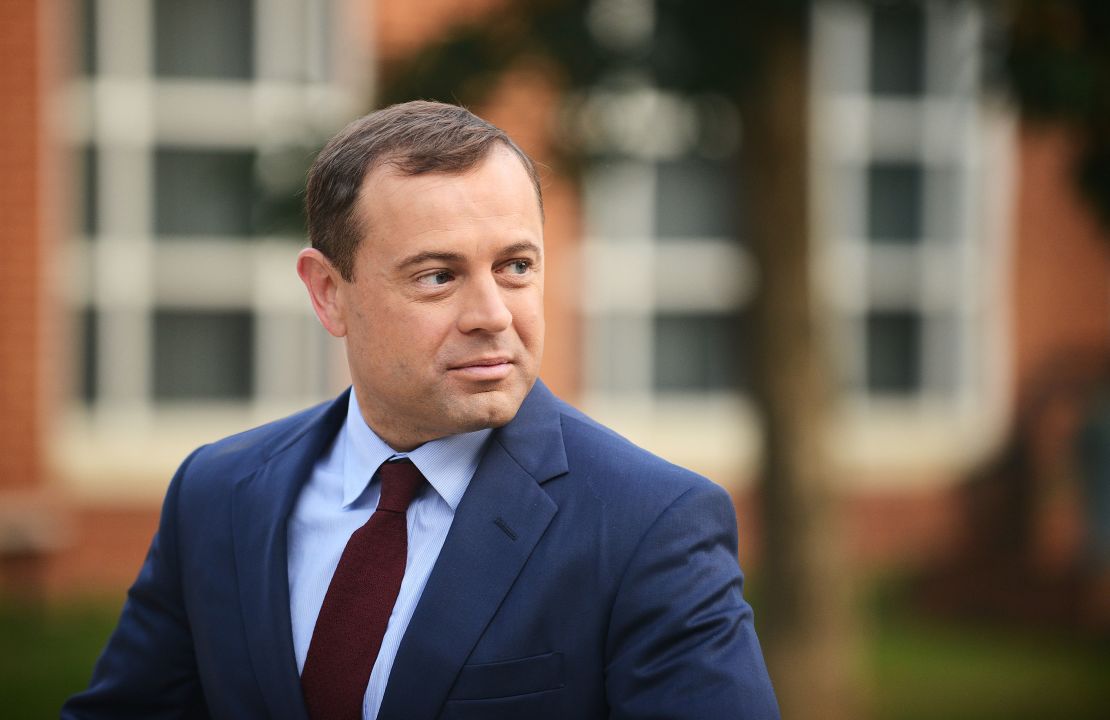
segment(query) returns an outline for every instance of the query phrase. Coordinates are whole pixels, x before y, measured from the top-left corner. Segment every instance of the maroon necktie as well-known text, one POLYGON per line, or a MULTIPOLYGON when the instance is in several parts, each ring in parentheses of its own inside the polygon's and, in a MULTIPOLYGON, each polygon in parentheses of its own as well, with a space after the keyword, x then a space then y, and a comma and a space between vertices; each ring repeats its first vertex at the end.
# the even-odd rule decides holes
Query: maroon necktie
POLYGON ((365 524, 351 535, 330 584, 315 625, 301 677, 301 683, 310 717, 314 720, 361 720, 364 694, 404 575, 407 552, 406 509, 425 481, 413 462, 407 459, 384 463, 377 472, 381 480, 381 496, 376 510, 365 524))

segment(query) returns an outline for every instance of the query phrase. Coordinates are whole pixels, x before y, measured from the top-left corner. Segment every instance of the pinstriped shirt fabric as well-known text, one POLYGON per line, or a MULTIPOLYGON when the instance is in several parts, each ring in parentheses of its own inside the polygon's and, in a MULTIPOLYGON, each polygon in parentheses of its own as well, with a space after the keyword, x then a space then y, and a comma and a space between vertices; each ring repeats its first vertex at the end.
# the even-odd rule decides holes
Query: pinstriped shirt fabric
POLYGON ((380 464, 392 458, 408 456, 429 482, 407 510, 408 553, 405 574, 363 700, 363 718, 369 720, 376 718, 397 650, 450 528, 455 511, 477 467, 490 429, 430 441, 409 453, 397 453, 379 438, 364 421, 356 397, 351 391, 346 419, 331 448, 318 460, 297 501, 288 526, 288 571, 293 638, 298 671, 302 671, 315 624, 330 582, 350 535, 365 523, 376 508, 380 495, 380 481, 373 476, 380 464))

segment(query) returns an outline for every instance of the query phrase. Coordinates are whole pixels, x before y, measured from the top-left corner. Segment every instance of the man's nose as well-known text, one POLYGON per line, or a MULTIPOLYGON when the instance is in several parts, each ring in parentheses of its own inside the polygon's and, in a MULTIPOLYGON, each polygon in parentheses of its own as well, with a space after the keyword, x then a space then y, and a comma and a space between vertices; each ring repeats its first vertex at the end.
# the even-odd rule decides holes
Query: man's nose
POLYGON ((508 328, 512 322, 512 314, 505 301, 504 293, 507 291, 499 285, 493 276, 473 279, 464 291, 463 303, 458 320, 459 330, 464 333, 479 332, 499 332, 508 328))

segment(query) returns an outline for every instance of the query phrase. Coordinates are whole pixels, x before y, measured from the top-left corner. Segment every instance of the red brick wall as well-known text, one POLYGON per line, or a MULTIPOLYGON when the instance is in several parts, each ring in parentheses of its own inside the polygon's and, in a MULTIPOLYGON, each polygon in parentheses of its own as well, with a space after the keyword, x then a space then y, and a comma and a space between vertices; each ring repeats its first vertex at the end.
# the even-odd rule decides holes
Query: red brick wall
POLYGON ((1019 135, 1019 180, 1017 189, 1013 287, 1013 336, 1014 388, 1020 402, 1041 379, 1049 363, 1067 362, 1069 358, 1080 361, 1079 355, 1110 358, 1110 234, 1098 225, 1093 214, 1076 187, 1072 172, 1075 144, 1063 129, 1026 126, 1019 135))
POLYGON ((0 4, 0 141, 0 491, 30 488, 42 482, 40 403, 41 373, 40 319, 42 314, 41 259, 45 240, 41 228, 41 152, 44 121, 44 93, 40 83, 43 70, 35 0, 7 0, 0 4))
POLYGON ((121 594, 135 579, 157 527, 159 516, 158 508, 143 506, 94 506, 77 508, 69 515, 66 531, 69 542, 66 551, 54 554, 42 570, 44 588, 48 594, 56 596, 121 594))

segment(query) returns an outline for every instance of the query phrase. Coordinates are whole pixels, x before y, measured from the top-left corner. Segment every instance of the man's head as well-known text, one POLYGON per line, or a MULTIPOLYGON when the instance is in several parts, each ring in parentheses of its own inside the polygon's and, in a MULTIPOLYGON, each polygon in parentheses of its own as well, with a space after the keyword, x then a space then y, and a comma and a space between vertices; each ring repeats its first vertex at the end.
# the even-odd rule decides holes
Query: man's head
POLYGON ((310 170, 306 199, 312 247, 301 252, 297 267, 319 318, 331 335, 345 338, 352 380, 366 421, 393 448, 404 451, 435 438, 504 424, 513 418, 538 373, 543 343, 543 268, 542 209, 538 179, 533 163, 503 132, 459 107, 416 101, 387 108, 352 123, 328 143, 310 170))
POLYGON ((434 173, 461 174, 473 169, 497 147, 508 149, 518 158, 531 180, 542 217, 543 207, 539 175, 533 162, 505 132, 461 107, 437 102, 414 101, 388 107, 353 121, 330 140, 317 156, 309 173, 306 190, 306 211, 310 241, 349 282, 353 277, 355 256, 360 242, 373 229, 363 225, 373 218, 360 218, 356 210, 356 202, 366 178, 378 168, 389 167, 405 177, 434 173))

